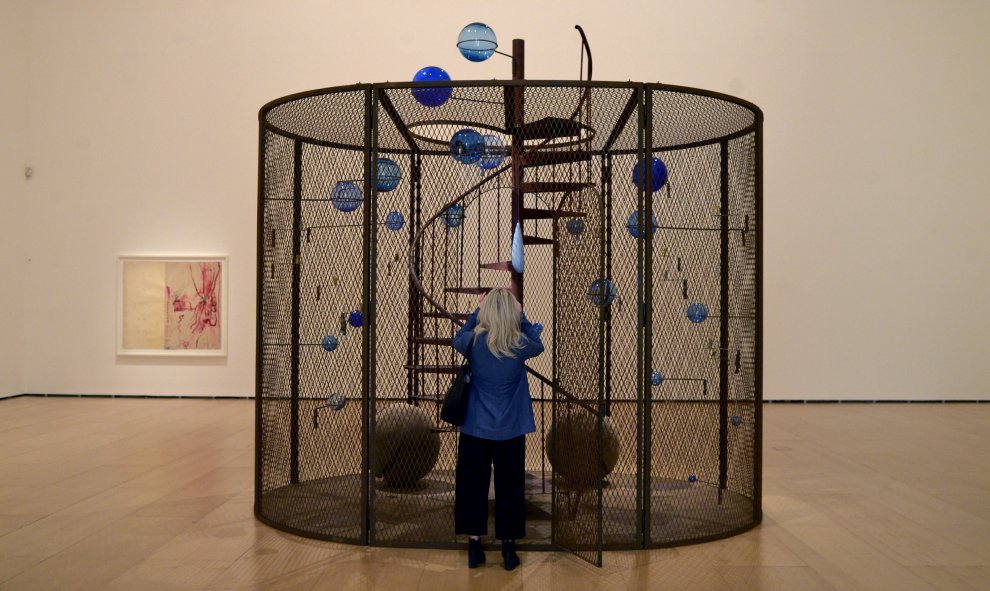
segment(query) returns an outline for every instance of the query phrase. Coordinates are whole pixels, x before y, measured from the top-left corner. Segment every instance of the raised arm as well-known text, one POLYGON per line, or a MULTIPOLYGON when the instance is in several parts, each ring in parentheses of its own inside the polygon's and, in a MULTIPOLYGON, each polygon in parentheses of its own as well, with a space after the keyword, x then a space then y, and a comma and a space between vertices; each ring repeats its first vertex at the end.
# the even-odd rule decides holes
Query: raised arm
POLYGON ((521 314, 521 329, 525 336, 523 349, 521 353, 524 360, 530 358, 540 355, 544 350, 544 346, 541 340, 541 334, 542 328, 538 328, 530 322, 523 312, 521 314))
POLYGON ((471 343, 474 337, 474 330, 477 324, 477 319, 480 308, 477 308, 470 316, 465 323, 459 330, 454 337, 452 341, 452 347, 467 358, 471 343))

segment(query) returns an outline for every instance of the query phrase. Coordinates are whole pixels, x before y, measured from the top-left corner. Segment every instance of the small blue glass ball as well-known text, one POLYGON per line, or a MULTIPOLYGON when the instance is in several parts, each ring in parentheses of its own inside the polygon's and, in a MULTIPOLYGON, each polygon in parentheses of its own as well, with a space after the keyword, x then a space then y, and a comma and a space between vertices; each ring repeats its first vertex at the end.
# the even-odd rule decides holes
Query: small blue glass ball
POLYGON ((482 156, 477 162, 477 166, 484 170, 489 170, 494 169, 501 165, 504 161, 506 156, 506 148, 502 140, 496 136, 487 134, 482 136, 484 143, 484 147, 482 156))
POLYGON ((605 305, 609 305, 617 298, 617 291, 615 286, 609 279, 599 279, 592 282, 589 286, 587 294, 592 303, 599 306, 605 305))
POLYGON ((389 192, 398 187, 402 177, 401 170, 396 162, 388 158, 379 158, 377 161, 377 180, 376 187, 379 192, 389 192))
MULTIPOLYGON (((635 210, 629 217, 626 225, 627 229, 632 236, 636 238, 642 238, 646 235, 642 231, 645 224, 640 220, 646 216, 641 210, 635 210)), ((651 221, 650 236, 654 235, 656 230, 658 227, 658 222, 655 216, 651 216, 651 221)))
POLYGON ((353 182, 347 181, 337 182, 331 194, 331 200, 334 207, 340 211, 345 212, 352 212, 358 209, 361 205, 363 201, 363 193, 359 187, 353 182))
POLYGON ((344 408, 347 402, 346 398, 340 394, 336 393, 331 393, 328 397, 327 402, 328 406, 334 411, 339 411, 344 408))
POLYGON ((326 351, 331 352, 335 350, 339 347, 340 343, 339 339, 335 336, 331 335, 327 335, 322 340, 322 346, 326 351))
POLYGON ((739 415, 735 415, 731 417, 731 424, 736 427, 740 426, 742 423, 742 419, 739 415))
POLYGON ((484 153, 485 149, 485 141, 481 134, 473 129, 467 128, 460 130, 453 135, 450 141, 449 146, 451 156, 457 161, 463 164, 473 164, 479 161, 484 153))
POLYGON ((361 311, 355 310, 349 313, 347 321, 353 327, 358 328, 363 325, 363 315, 361 311))
POLYGON ((481 62, 490 58, 498 47, 495 33, 490 27, 482 23, 474 22, 463 28, 458 38, 457 46, 463 56, 471 62, 481 62))
POLYGON ((707 307, 701 303, 692 303, 687 310, 687 316, 693 323, 700 323, 707 319, 709 313, 707 307))
MULTIPOLYGON (((651 193, 660 189, 666 182, 668 178, 668 172, 666 166, 659 158, 652 157, 652 166, 651 193)), ((645 171, 642 170, 642 160, 634 166, 633 172, 633 181, 636 186, 645 190, 645 171)))
POLYGON ((444 212, 441 217, 447 226, 453 228, 461 225, 466 217, 463 206, 457 204, 453 205, 444 212))
POLYGON ((652 385, 657 386, 661 385, 664 381, 664 377, 662 373, 656 370, 653 370, 651 376, 651 381, 652 385))
POLYGON ((690 476, 689 474, 688 480, 690 483, 694 483, 697 482, 698 479, 696 475, 695 474, 691 474, 690 476))
POLYGON ((586 228, 584 220, 581 218, 573 218, 568 220, 566 224, 566 229, 568 233, 574 236, 578 236, 584 233, 586 228))
POLYGON ((403 227, 405 222, 404 217, 399 211, 391 211, 386 217, 385 224, 388 229, 392 231, 399 231, 403 227))
MULTIPOLYGON (((414 97, 420 104, 431 108, 440 106, 447 102, 451 96, 452 92, 452 87, 440 87, 438 88, 413 88, 411 91, 414 97)), ((413 78, 413 82, 437 82, 450 81, 451 79, 448 73, 440 67, 432 66, 427 66, 418 71, 413 78)))

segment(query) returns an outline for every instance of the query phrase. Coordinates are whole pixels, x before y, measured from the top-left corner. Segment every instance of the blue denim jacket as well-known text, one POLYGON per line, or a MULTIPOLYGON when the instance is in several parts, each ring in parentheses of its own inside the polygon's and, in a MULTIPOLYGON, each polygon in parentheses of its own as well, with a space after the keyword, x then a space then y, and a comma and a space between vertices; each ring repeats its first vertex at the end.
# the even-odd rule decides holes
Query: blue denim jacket
POLYGON ((521 328, 524 335, 522 349, 517 351, 515 358, 494 358, 487 345, 488 332, 481 334, 475 343, 475 330, 479 309, 476 309, 453 339, 452 346, 470 360, 472 371, 466 416, 460 432, 476 437, 493 440, 505 440, 536 431, 524 360, 537 356, 545 350, 540 338, 540 332, 523 314, 521 318, 521 328))

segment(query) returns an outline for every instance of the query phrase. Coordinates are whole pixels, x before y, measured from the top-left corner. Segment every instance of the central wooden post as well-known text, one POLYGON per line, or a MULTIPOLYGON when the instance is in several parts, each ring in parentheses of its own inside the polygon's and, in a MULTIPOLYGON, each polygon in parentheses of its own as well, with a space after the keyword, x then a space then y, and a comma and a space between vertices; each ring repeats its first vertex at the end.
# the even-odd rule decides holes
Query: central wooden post
MULTIPOLYGON (((511 163, 512 185, 511 222, 510 236, 514 236, 515 229, 518 224, 522 225, 523 194, 522 190, 523 178, 522 156, 523 152, 523 140, 520 130, 524 123, 524 86, 514 86, 511 90, 511 109, 509 130, 511 134, 511 163)), ((512 77, 514 81, 525 79, 524 70, 525 52, 524 39, 513 39, 512 65, 512 77)), ((523 274, 516 271, 510 263, 510 289, 519 303, 523 304, 523 274)))

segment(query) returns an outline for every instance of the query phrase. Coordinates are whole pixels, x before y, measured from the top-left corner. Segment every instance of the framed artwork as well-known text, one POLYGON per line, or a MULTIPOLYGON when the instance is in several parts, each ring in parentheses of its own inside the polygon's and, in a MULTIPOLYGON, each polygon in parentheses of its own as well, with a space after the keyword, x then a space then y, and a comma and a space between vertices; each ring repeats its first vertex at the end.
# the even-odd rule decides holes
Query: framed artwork
POLYGON ((226 256, 121 256, 118 260, 118 310, 117 355, 196 356, 227 356, 227 304, 228 262, 226 256))

